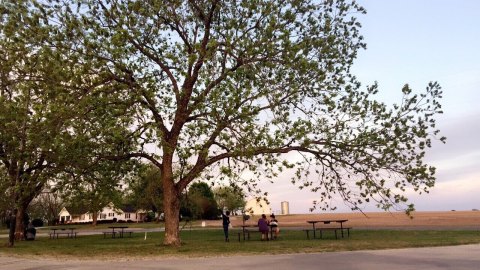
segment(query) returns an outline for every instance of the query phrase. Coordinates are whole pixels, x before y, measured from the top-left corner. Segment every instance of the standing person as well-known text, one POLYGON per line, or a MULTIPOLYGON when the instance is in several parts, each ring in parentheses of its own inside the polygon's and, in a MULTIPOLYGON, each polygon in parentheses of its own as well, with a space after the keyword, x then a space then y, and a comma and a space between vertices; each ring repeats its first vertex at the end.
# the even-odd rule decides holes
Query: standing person
POLYGON ((270 220, 269 224, 272 229, 273 232, 275 233, 274 238, 274 239, 278 239, 277 238, 279 234, 279 230, 278 221, 273 213, 270 216, 271 219, 270 220))
POLYGON ((15 234, 16 220, 17 209, 13 209, 15 210, 10 213, 9 222, 9 242, 8 247, 13 247, 14 245, 15 234))
POLYGON ((229 215, 230 215, 230 211, 226 211, 225 215, 222 211, 223 228, 225 237, 225 242, 229 242, 229 235, 228 231, 230 222, 229 215))
POLYGON ((258 220, 258 224, 259 230, 261 233, 261 237, 262 241, 267 240, 269 240, 268 234, 269 230, 269 223, 267 219, 265 214, 262 214, 262 217, 258 220))

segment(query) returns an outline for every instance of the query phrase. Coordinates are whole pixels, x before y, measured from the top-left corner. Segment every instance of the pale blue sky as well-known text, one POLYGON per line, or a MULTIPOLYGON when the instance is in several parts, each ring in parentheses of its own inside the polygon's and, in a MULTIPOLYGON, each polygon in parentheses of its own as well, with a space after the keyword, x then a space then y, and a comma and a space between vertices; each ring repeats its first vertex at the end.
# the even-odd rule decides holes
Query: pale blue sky
MULTIPOLYGON (((437 167, 437 184, 430 194, 410 197, 418 210, 470 210, 474 208, 480 209, 480 36, 480 0, 359 0, 367 10, 367 15, 361 16, 362 32, 367 44, 367 50, 360 53, 353 70, 363 84, 367 85, 377 81, 380 89, 380 99, 389 103, 399 101, 401 87, 407 82, 414 90, 422 91, 430 81, 438 81, 443 89, 444 93, 442 102, 444 113, 438 120, 438 127, 447 138, 447 145, 435 143, 433 149, 428 153, 427 160, 437 167)), ((275 211, 280 209, 280 202, 285 200, 290 202, 290 210, 294 213, 306 213, 316 195, 308 192, 294 190, 287 179, 279 179, 275 184, 264 184, 264 189, 270 192, 271 207, 275 211)), ((336 203, 340 211, 348 211, 339 199, 336 203)), ((366 211, 376 210, 371 205, 366 211)))

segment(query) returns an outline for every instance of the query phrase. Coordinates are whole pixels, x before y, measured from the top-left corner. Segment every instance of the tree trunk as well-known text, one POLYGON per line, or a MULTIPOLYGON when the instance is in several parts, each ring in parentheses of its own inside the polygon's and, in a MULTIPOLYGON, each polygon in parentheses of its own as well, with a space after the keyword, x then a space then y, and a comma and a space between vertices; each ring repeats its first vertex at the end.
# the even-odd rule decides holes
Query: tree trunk
POLYGON ((15 240, 18 241, 22 240, 24 236, 24 216, 26 211, 26 207, 21 206, 19 207, 18 207, 16 216, 15 225, 15 240))
POLYGON ((173 180, 169 179, 162 179, 164 188, 164 197, 163 199, 164 203, 165 225, 165 232, 164 245, 175 246, 180 246, 181 244, 179 233, 179 224, 180 204, 180 200, 178 192, 173 182, 173 180))
POLYGON ((14 246, 15 234, 15 228, 14 224, 16 223, 16 216, 12 211, 9 216, 9 240, 8 247, 12 247, 14 246))
POLYGON ((92 217, 92 226, 96 226, 97 224, 98 212, 93 212, 92 217))

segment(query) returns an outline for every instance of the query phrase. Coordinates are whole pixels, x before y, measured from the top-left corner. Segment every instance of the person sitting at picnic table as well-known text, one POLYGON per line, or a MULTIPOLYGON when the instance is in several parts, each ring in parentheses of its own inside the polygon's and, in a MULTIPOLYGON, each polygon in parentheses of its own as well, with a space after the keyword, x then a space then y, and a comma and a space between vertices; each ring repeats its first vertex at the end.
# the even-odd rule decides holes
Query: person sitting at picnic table
POLYGON ((261 233, 261 239, 262 241, 267 240, 269 240, 268 234, 269 230, 269 223, 267 219, 265 214, 262 214, 262 217, 258 220, 258 224, 259 230, 261 233))
POLYGON ((269 224, 272 229, 273 232, 275 233, 274 238, 274 239, 278 239, 277 238, 279 234, 279 230, 278 221, 273 213, 270 216, 271 219, 270 220, 269 224))
POLYGON ((223 226, 225 237, 225 242, 229 242, 229 237, 228 230, 230 222, 229 215, 230 215, 230 211, 226 211, 225 215, 222 211, 222 214, 223 226))

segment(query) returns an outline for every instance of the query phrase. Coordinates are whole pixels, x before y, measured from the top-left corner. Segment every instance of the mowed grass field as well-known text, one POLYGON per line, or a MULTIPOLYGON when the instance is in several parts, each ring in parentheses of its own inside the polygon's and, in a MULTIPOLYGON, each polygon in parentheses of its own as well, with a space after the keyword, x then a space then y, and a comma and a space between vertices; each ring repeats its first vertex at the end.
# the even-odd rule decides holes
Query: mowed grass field
MULTIPOLYGON (((347 226, 364 229, 441 229, 439 230, 449 229, 453 230, 466 229, 480 230, 480 211, 440 211, 436 212, 416 212, 412 213, 411 217, 407 216, 404 212, 394 212, 338 213, 312 214, 284 215, 278 215, 277 217, 282 227, 297 227, 308 226, 306 220, 348 219, 347 226)), ((231 217, 233 226, 239 226, 242 222, 241 217, 231 217)), ((219 223, 215 221, 207 221, 207 225, 219 226, 219 223)), ((252 217, 247 223, 255 223, 258 217, 252 217)))
MULTIPOLYGON (((194 222, 192 226, 185 226, 181 233, 182 246, 177 248, 162 246, 163 232, 148 232, 145 240, 145 232, 137 232, 131 237, 113 239, 108 237, 104 239, 103 235, 81 235, 74 239, 50 239, 44 236, 37 237, 35 241, 18 241, 14 248, 8 248, 4 245, 0 245, 0 254, 10 256, 52 257, 56 258, 79 259, 125 260, 135 258, 164 257, 188 257, 223 256, 254 254, 279 254, 384 249, 471 244, 480 243, 480 216, 477 211, 465 212, 440 212, 416 213, 413 219, 407 218, 405 214, 369 213, 366 217, 359 213, 346 214, 295 215, 278 216, 282 228, 280 238, 274 241, 261 241, 258 233, 251 234, 251 241, 238 241, 238 233, 241 229, 241 219, 232 216, 233 227, 230 231, 231 239, 229 243, 225 243, 219 221, 208 221, 205 228, 200 226, 201 222, 194 222), (338 219, 349 219, 348 226, 353 228, 349 238, 335 239, 333 232, 327 232, 323 239, 307 239, 301 228, 312 228, 305 220, 338 219)), ((130 227, 147 228, 162 227, 163 224, 147 223, 149 224, 129 224, 130 227)), ((93 231, 90 225, 78 226, 79 231, 93 231)), ((257 220, 253 216, 247 223, 252 224, 257 220)), ((95 230, 105 230, 107 225, 103 225, 95 230)), ((7 239, 3 236, 0 240, 6 243, 7 239)), ((48 228, 38 230, 44 233, 48 228)))

